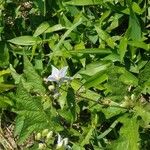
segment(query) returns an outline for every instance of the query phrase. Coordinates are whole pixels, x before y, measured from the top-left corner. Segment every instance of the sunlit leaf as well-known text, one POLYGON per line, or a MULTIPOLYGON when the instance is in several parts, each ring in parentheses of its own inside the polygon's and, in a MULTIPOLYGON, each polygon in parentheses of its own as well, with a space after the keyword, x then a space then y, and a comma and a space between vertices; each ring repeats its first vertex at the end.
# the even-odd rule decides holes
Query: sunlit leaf
POLYGON ((38 44, 42 42, 40 38, 36 37, 28 36, 19 36, 21 37, 17 37, 7 41, 10 41, 8 42, 19 45, 25 45, 23 46, 29 45, 33 45, 38 44))
POLYGON ((49 27, 50 26, 48 22, 43 22, 36 30, 33 35, 35 37, 39 36, 41 34, 45 32, 43 31, 46 31, 49 27))

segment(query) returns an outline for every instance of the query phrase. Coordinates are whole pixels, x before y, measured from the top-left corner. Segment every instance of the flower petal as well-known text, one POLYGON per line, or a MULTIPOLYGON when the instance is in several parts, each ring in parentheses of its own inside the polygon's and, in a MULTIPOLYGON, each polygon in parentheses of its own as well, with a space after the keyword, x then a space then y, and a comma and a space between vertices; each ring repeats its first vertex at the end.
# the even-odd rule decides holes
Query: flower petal
POLYGON ((57 79, 51 75, 49 77, 48 75, 47 81, 57 81, 57 79))
POLYGON ((59 71, 59 77, 62 78, 66 76, 67 72, 68 66, 64 67, 59 71))
POLYGON ((51 74, 53 77, 58 76, 60 71, 55 67, 52 65, 51 64, 52 68, 52 73, 51 74))

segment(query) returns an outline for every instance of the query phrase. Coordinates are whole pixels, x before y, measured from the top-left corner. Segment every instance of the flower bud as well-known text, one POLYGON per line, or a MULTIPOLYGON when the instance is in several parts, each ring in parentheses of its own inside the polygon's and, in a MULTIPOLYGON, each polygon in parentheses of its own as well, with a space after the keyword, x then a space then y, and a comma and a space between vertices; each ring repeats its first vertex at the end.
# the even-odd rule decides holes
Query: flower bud
POLYGON ((48 129, 44 129, 42 132, 42 137, 48 136, 47 135, 49 131, 48 129))
POLYGON ((49 85, 48 87, 49 91, 54 91, 55 88, 54 85, 49 85))
POLYGON ((47 140, 51 139, 53 135, 53 131, 52 131, 48 132, 48 133, 46 137, 47 140))
POLYGON ((131 100, 134 100, 135 99, 135 95, 133 93, 131 96, 131 100))
POLYGON ((68 144, 68 138, 64 138, 63 141, 64 146, 67 146, 68 144))
POLYGON ((38 148, 40 150, 44 150, 46 147, 46 145, 42 143, 39 143, 38 148))
POLYGON ((41 133, 37 133, 35 136, 35 140, 40 140, 41 138, 41 133))

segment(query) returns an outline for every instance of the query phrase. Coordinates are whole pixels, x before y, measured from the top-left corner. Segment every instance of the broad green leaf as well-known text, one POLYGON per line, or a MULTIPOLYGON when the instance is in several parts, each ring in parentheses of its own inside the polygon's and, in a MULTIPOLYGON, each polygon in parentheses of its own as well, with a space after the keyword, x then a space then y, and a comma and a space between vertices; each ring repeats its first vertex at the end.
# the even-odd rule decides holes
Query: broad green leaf
POLYGON ((128 142, 125 137, 120 136, 119 139, 112 143, 110 147, 108 144, 108 149, 115 150, 131 150, 133 149, 129 149, 127 145, 128 145, 128 142))
POLYGON ((25 45, 23 46, 29 45, 33 45, 41 43, 42 41, 39 37, 27 36, 19 36, 21 37, 17 37, 7 41, 10 41, 8 42, 19 45, 25 45))
POLYGON ((45 91, 45 88, 44 88, 42 79, 35 70, 31 63, 28 59, 27 56, 24 56, 24 74, 26 81, 26 85, 30 85, 31 87, 32 88, 27 90, 34 90, 32 91, 37 92, 41 94, 42 95, 44 95, 45 91))
POLYGON ((119 119, 123 125, 120 130, 120 136, 124 138, 126 143, 125 148, 124 146, 123 150, 139 150, 139 145, 138 143, 140 139, 139 138, 139 124, 136 118, 136 117, 133 116, 132 118, 126 117, 122 117, 124 118, 119 119))
POLYGON ((43 106, 42 101, 40 96, 32 96, 24 87, 24 86, 21 81, 17 88, 16 97, 16 103, 14 111, 18 114, 17 119, 15 130, 15 134, 18 134, 18 143, 20 144, 24 142, 29 136, 32 132, 37 132, 35 131, 41 130, 48 127, 51 128, 52 126, 51 122, 52 123, 53 122, 49 117, 50 110, 49 112, 45 112, 43 109, 43 106))
POLYGON ((108 62, 108 60, 113 62, 120 61, 120 56, 119 55, 115 53, 112 53, 107 56, 103 58, 103 60, 107 60, 108 62))
POLYGON ((124 83, 128 85, 130 85, 137 86, 138 84, 138 78, 137 78, 131 73, 127 71, 125 71, 125 73, 121 75, 119 79, 124 83))
POLYGON ((137 116, 140 116, 143 120, 146 126, 147 125, 150 123, 150 111, 148 111, 144 108, 142 107, 144 106, 137 106, 135 107, 134 108, 135 112, 137 116))
POLYGON ((48 22, 44 22, 41 24, 40 25, 36 30, 33 35, 35 37, 36 37, 42 34, 42 32, 43 34, 45 30, 46 31, 49 27, 50 26, 48 22))
POLYGON ((96 61, 98 62, 94 62, 87 65, 85 69, 83 68, 77 73, 80 74, 85 74, 91 76, 97 73, 98 72, 108 69, 109 65, 110 67, 112 63, 109 61, 96 61))
MULTIPOLYGON (((110 119, 111 117, 116 116, 120 114, 122 114, 126 112, 126 110, 120 107, 115 107, 117 106, 115 103, 115 106, 106 107, 106 108, 101 105, 96 105, 91 108, 91 110, 95 110, 103 112, 106 118, 106 119, 110 119)), ((109 100, 109 98, 107 99, 108 98, 104 99, 104 103, 106 101, 110 101, 110 105, 114 103, 114 102, 109 100)))
POLYGON ((141 41, 137 41, 133 40, 135 41, 128 41, 128 44, 134 47, 141 48, 145 50, 150 51, 150 44, 147 44, 141 41))
POLYGON ((87 88, 93 87, 100 84, 101 83, 107 80, 108 78, 108 76, 102 71, 103 72, 99 72, 89 78, 83 85, 84 86, 87 88))
POLYGON ((123 37, 120 42, 119 46, 119 50, 121 62, 122 62, 125 54, 127 50, 127 46, 128 42, 127 44, 127 38, 125 37, 123 37))
POLYGON ((72 0, 64 3, 67 3, 65 4, 72 5, 79 6, 92 5, 96 5, 101 4, 104 2, 101 0, 81 0, 83 1, 77 0, 72 0))
POLYGON ((133 11, 134 10, 130 9, 129 24, 130 34, 130 38, 133 40, 139 40, 140 42, 142 33, 141 31, 141 27, 138 19, 136 15, 133 11))

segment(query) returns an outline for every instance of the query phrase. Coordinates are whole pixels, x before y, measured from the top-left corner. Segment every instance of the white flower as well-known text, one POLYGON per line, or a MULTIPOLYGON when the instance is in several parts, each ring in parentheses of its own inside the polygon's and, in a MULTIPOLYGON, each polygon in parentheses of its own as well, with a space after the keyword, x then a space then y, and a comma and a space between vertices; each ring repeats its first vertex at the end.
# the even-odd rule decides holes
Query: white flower
POLYGON ((63 82, 64 82, 71 79, 71 78, 66 76, 68 67, 67 66, 62 68, 63 69, 58 70, 57 68, 52 65, 52 71, 51 76, 50 74, 46 80, 48 81, 63 82))

